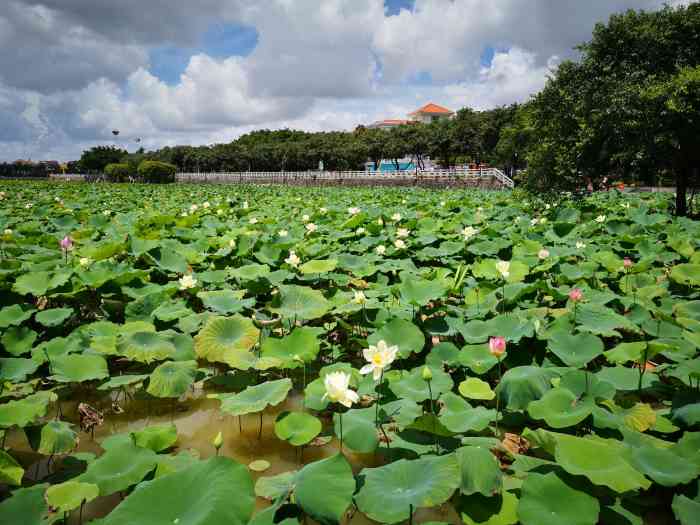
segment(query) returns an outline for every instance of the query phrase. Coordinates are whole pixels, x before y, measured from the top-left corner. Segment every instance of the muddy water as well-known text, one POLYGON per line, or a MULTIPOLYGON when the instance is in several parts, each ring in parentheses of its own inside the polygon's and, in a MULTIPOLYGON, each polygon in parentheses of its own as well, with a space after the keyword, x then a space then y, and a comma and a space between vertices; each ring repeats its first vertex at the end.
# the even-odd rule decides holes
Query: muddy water
MULTIPOLYGON (((251 472, 254 480, 262 476, 269 476, 300 468, 305 464, 331 456, 338 452, 339 442, 335 439, 321 447, 304 447, 303 452, 276 437, 274 433, 274 418, 284 410, 302 410, 302 397, 291 394, 285 402, 275 407, 270 407, 263 413, 261 438, 257 439, 260 428, 260 414, 246 415, 240 418, 221 413, 219 400, 206 398, 206 392, 198 391, 174 404, 168 401, 150 402, 136 399, 122 404, 123 414, 114 414, 109 411, 109 399, 91 401, 94 405, 105 409, 105 423, 95 430, 94 441, 89 434, 81 432, 78 451, 100 454, 102 450, 98 443, 110 435, 138 430, 149 425, 174 423, 178 431, 178 440, 174 453, 184 450, 194 450, 204 459, 216 454, 211 442, 220 430, 225 438, 219 453, 246 465, 257 459, 267 460, 272 466, 263 473, 251 472)), ((46 457, 37 463, 35 454, 31 452, 23 432, 13 432, 8 437, 8 443, 27 470, 27 475, 32 479, 37 471, 39 480, 46 475, 46 457)), ((455 511, 448 503, 440 507, 418 510, 414 516, 414 524, 437 521, 457 524, 461 522, 455 511)), ((108 514, 121 500, 119 495, 98 498, 86 505, 83 511, 83 523, 108 514)), ((354 454, 345 447, 344 452, 355 473, 366 467, 375 467, 383 464, 381 456, 372 454, 354 454)), ((64 418, 77 423, 77 401, 63 401, 62 408, 64 418)), ((364 525, 376 523, 356 511, 344 523, 348 525, 364 525)), ((267 500, 257 497, 257 510, 262 509, 270 505, 267 500)), ((78 524, 79 519, 77 510, 69 518, 69 525, 78 524)), ((324 422, 324 433, 331 433, 330 419, 324 422)), ((316 523, 307 519, 307 524, 316 523)))

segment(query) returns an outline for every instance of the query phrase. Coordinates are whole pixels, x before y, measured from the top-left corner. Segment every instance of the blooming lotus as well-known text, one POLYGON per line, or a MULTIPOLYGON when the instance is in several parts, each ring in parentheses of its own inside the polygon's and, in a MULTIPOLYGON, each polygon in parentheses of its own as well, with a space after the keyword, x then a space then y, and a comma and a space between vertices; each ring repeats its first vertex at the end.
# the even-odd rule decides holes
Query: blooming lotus
POLYGON ((13 230, 12 230, 8 228, 4 230, 4 235, 9 236, 11 236, 13 234, 13 230))
POLYGON ((576 248, 580 250, 586 247, 586 245, 585 243, 581 241, 577 241, 576 244, 576 248))
POLYGON ((394 241, 394 245, 396 249, 402 249, 406 247, 406 245, 404 241, 400 239, 398 239, 394 241))
POLYGON ((180 290, 184 290, 193 288, 196 286, 197 280, 191 274, 187 274, 179 279, 180 290))
POLYGON ((278 236, 281 237, 287 237, 288 235, 288 231, 286 230, 279 230, 278 232, 278 236))
POLYGON ((304 214, 302 217, 302 221, 304 222, 308 222, 310 220, 310 216, 308 214, 304 214))
POLYGON ((349 388, 351 376, 349 373, 340 371, 327 374, 324 378, 324 384, 326 392, 322 399, 328 398, 331 402, 337 402, 348 408, 358 401, 359 397, 357 393, 349 388))
POLYGON ((501 336, 491 337, 489 340, 489 352, 498 358, 502 356, 505 351, 506 347, 506 342, 505 338, 501 336))
POLYGON ((538 221, 538 219, 537 218, 533 218, 532 220, 531 218, 530 225, 533 226, 537 225, 538 221))
POLYGON ((33 204, 34 203, 26 203, 25 205, 25 209, 29 209, 32 208, 33 204))
POLYGON ((577 288, 572 288, 574 289, 571 289, 568 295, 569 299, 573 302, 580 302, 583 298, 583 293, 581 289, 577 288))
POLYGON ((375 247, 375 250, 378 255, 384 255, 386 251, 386 247, 383 245, 379 245, 375 247))
POLYGON ((604 215, 600 215, 596 217, 595 221, 599 223, 604 223, 606 219, 606 216, 604 215))
POLYGON ((509 277, 510 273, 510 262, 501 260, 496 263, 496 270, 500 273, 503 278, 503 279, 507 279, 509 277))
POLYGON ((296 254, 295 251, 290 250, 289 255, 284 261, 286 263, 294 267, 296 267, 300 264, 301 260, 296 254))
POLYGON ((206 209, 210 207, 210 203, 207 201, 205 201, 202 205, 203 208, 206 209))
POLYGON ((357 235, 361 235, 365 233, 365 228, 361 227, 357 229, 356 232, 357 235))
POLYGON ((352 301, 353 303, 363 305, 367 302, 367 299, 363 291, 354 291, 354 297, 352 301))
POLYGON ((257 224, 258 220, 257 218, 253 217, 249 219, 249 223, 252 225, 257 224))
POLYGON ((350 215, 354 215, 359 214, 361 210, 357 207, 350 207, 352 208, 348 208, 348 212, 350 215))
POLYGON ((368 363, 360 369, 360 373, 364 375, 372 372, 374 380, 378 380, 381 376, 382 372, 395 360, 398 350, 398 345, 388 346, 384 340, 380 340, 376 346, 371 345, 367 348, 363 350, 363 356, 368 363))
POLYGON ((110 211, 112 210, 105 210, 102 212, 104 216, 110 216, 112 212, 110 211))
POLYGON ((550 256, 550 252, 546 249, 541 249, 538 253, 538 257, 540 260, 544 260, 548 258, 550 256))
POLYGON ((402 228, 398 228, 396 234, 399 238, 405 238, 409 236, 410 231, 408 229, 402 228))
POLYGON ((322 214, 326 214, 328 210, 326 209, 328 208, 322 207, 319 210, 319 212, 322 214))
POLYGON ((242 205, 243 210, 244 209, 248 209, 249 207, 249 203, 246 201, 244 201, 242 205))
POLYGON ((470 239, 472 237, 478 233, 478 230, 474 228, 471 226, 467 226, 461 232, 464 237, 465 241, 470 239))
POLYGON ((80 266, 86 267, 90 265, 90 259, 86 257, 82 257, 79 261, 80 266))
POLYGON ((310 233, 317 231, 317 226, 313 223, 307 223, 305 226, 306 230, 310 233))
POLYGON ((394 222, 398 222, 401 221, 402 217, 400 213, 394 213, 391 218, 394 222))
POLYGON ((194 212, 198 209, 198 205, 196 204, 192 204, 190 207, 190 212, 194 212))

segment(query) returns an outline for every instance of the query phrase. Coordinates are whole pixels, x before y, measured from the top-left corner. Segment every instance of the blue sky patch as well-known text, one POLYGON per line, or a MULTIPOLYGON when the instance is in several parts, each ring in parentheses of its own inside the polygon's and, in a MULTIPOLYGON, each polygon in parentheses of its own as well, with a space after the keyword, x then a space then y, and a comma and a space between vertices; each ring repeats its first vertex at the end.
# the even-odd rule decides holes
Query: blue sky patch
POLYGON ((401 9, 405 9, 412 10, 415 4, 415 0, 385 0, 384 2, 386 10, 389 15, 394 15, 398 14, 401 9))

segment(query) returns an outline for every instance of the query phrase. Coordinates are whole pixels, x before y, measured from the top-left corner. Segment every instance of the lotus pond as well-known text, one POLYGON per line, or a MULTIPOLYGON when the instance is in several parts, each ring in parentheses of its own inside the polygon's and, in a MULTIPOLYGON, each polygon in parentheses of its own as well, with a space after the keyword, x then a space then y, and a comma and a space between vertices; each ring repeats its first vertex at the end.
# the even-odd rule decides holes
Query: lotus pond
POLYGON ((669 216, 666 195, 602 193, 583 200, 542 200, 522 193, 455 190, 311 188, 268 186, 133 186, 5 182, 0 191, 0 524, 34 525, 60 522, 108 525, 256 525, 404 523, 490 525, 698 523, 700 458, 700 223, 669 216))

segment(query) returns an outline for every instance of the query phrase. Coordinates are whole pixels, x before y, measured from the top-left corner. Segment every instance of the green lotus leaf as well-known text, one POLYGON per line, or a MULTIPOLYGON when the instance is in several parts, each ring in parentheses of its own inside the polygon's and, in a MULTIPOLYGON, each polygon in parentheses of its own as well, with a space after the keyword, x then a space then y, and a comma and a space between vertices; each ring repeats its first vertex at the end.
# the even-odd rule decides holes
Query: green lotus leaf
POLYGON ((71 424, 67 422, 58 420, 54 420, 47 423, 41 428, 38 452, 45 455, 58 454, 64 454, 73 450, 78 445, 78 435, 72 428, 71 424))
POLYGON ((458 329, 466 342, 472 344, 485 342, 492 335, 491 328, 488 322, 477 319, 475 319, 466 323, 459 325, 458 329))
POLYGON ((62 483, 50 486, 46 491, 46 500, 50 508, 58 512, 68 512, 79 507, 84 503, 91 501, 99 495, 99 488, 94 484, 70 480, 62 483))
POLYGON ((163 247, 164 248, 157 248, 154 252, 154 258, 159 267, 169 272, 183 274, 188 272, 188 265, 186 257, 180 253, 172 249, 163 247))
POLYGON ((430 398, 430 391, 432 391, 433 400, 437 399, 441 394, 451 391, 454 385, 450 375, 439 369, 432 369, 433 378, 430 383, 430 390, 427 383, 422 377, 423 367, 419 366, 408 372, 402 371, 401 377, 390 382, 389 387, 396 396, 406 398, 416 402, 421 402, 430 398))
POLYGON ((644 351, 647 347, 647 342, 637 342, 621 343, 609 351, 603 352, 608 362, 619 364, 623 364, 631 361, 635 362, 639 362, 642 357, 644 351))
POLYGON ((331 272, 336 269, 337 263, 337 259, 326 259, 324 260, 312 260, 302 264, 299 268, 302 274, 317 274, 331 272))
POLYGON ((10 381, 16 383, 25 381, 27 377, 35 372, 41 364, 32 359, 18 358, 0 358, 0 380, 5 381, 10 381))
POLYGON ((501 492, 502 476, 499 461, 489 449, 476 446, 460 447, 456 452, 456 456, 460 467, 461 475, 461 493, 467 495, 479 493, 485 496, 492 496, 501 492))
POLYGON ((108 443, 104 453, 98 458, 88 464, 86 471, 74 480, 86 483, 92 483, 98 486, 100 495, 105 496, 128 488, 140 482, 150 472, 155 468, 157 459, 156 454, 152 450, 136 446, 127 435, 124 439, 108 443))
POLYGON ((446 365, 452 367, 460 364, 460 351, 453 343, 445 342, 441 342, 432 348, 430 352, 426 357, 426 365, 436 368, 442 368, 446 365))
POLYGON ((14 291, 22 295, 29 294, 33 295, 37 297, 45 295, 51 284, 51 274, 47 271, 35 271, 33 272, 25 273, 17 278, 13 286, 14 291))
POLYGON ((528 414, 534 419, 544 420, 550 427, 558 429, 576 425, 587 418, 591 414, 594 405, 592 399, 588 397, 580 399, 567 389, 561 388, 555 388, 545 393, 539 400, 532 401, 527 408, 528 414))
POLYGON ((0 428, 8 428, 13 426, 24 427, 34 422, 39 418, 45 416, 50 402, 56 401, 57 397, 55 393, 47 391, 42 391, 30 395, 21 400, 11 401, 0 405, 0 428))
POLYGON ((258 412, 263 410, 268 406, 273 406, 277 405, 286 399, 288 393, 292 387, 292 381, 288 378, 278 380, 268 381, 257 385, 251 386, 239 393, 229 394, 210 394, 209 397, 215 398, 221 400, 221 410, 234 416, 238 416, 258 412))
POLYGON ((157 464, 154 478, 156 478, 173 473, 188 467, 199 461, 199 454, 196 449, 192 449, 188 450, 182 450, 177 455, 167 454, 161 454, 157 455, 157 464))
POLYGON ((30 318, 31 316, 36 310, 33 308, 17 304, 3 307, 0 311, 0 328, 6 328, 10 326, 18 326, 24 321, 30 318))
POLYGON ((170 341, 160 333, 149 331, 136 331, 122 337, 118 346, 118 354, 128 358, 130 360, 148 364, 157 361, 161 361, 172 357, 176 350, 172 342, 170 341))
POLYGON ((595 399, 611 400, 615 397, 616 393, 614 386, 607 382, 601 380, 596 376, 588 371, 578 370, 571 370, 562 375, 558 383, 558 387, 569 390, 579 399, 585 395, 595 399))
POLYGON ((443 297, 448 290, 449 285, 446 281, 438 280, 432 280, 409 278, 402 281, 399 287, 399 291, 402 301, 417 306, 423 306, 427 304, 431 301, 443 297))
POLYGON ((166 322, 178 320, 192 314, 194 312, 187 306, 187 302, 183 299, 177 300, 169 300, 160 304, 156 309, 151 312, 151 316, 156 319, 166 322))
POLYGON ((673 498, 672 507, 674 515, 681 525, 695 525, 697 522, 697 518, 700 514, 700 498, 697 497, 692 500, 686 496, 681 494, 675 494, 673 498))
POLYGON ((206 525, 214 524, 246 525, 253 513, 255 502, 252 479, 247 469, 229 458, 221 457, 214 457, 206 461, 196 462, 183 469, 141 484, 106 517, 95 521, 93 525, 132 525, 136 523, 147 523, 151 525, 206 525), (183 492, 182 487, 191 487, 183 492))
POLYGON ((279 289, 278 297, 271 308, 272 311, 277 313, 286 319, 297 320, 310 320, 320 318, 329 311, 330 305, 321 292, 308 287, 293 285, 281 285, 279 289))
POLYGON ((490 400, 495 398, 495 394, 488 383, 478 378, 470 377, 459 384, 458 389, 461 395, 469 399, 486 400, 490 400))
POLYGON ((554 371, 534 366, 520 366, 508 370, 503 376, 501 381, 496 389, 496 393, 505 404, 509 410, 525 410, 530 403, 542 397, 551 387, 551 379, 558 375, 554 371))
POLYGON ((4 450, 0 449, 0 483, 17 486, 21 485, 24 474, 24 470, 18 462, 4 450))
POLYGON ((255 492, 256 496, 264 498, 273 501, 279 498, 292 493, 294 489, 296 481, 297 471, 289 471, 273 476, 261 476, 257 481, 255 485, 255 492))
MULTIPOLYGON (((496 334, 506 338, 507 342, 518 342, 524 337, 532 337, 534 333, 534 324, 528 320, 512 314, 505 314, 499 315, 486 322, 490 336, 496 334)), ((508 288, 506 288, 506 293, 508 292, 508 288)))
POLYGON ((670 276, 671 279, 680 284, 684 284, 690 286, 700 286, 700 264, 680 264, 675 266, 671 269, 670 276))
POLYGON ((147 374, 129 374, 125 375, 111 377, 108 381, 104 383, 97 388, 99 390, 109 390, 139 384, 150 376, 147 374))
POLYGON ((517 511, 518 501, 517 497, 513 494, 504 490, 499 497, 490 496, 486 497, 477 493, 470 496, 460 496, 457 500, 457 509, 461 516, 464 525, 514 525, 518 523, 517 511))
POLYGON ((376 345, 379 341, 384 340, 390 346, 398 346, 398 356, 402 358, 407 358, 412 353, 419 353, 423 348, 425 344, 425 337, 420 329, 412 323, 402 319, 397 318, 390 321, 381 328, 369 336, 367 340, 369 345, 376 345))
POLYGON ((253 366, 256 360, 254 355, 249 351, 258 341, 259 331, 251 320, 236 314, 231 317, 210 317, 194 339, 195 351, 200 358, 204 358, 210 361, 227 363, 231 367, 245 370, 253 366))
MULTIPOLYGON (((351 409, 342 414, 342 425, 343 441, 344 445, 356 452, 363 453, 370 453, 375 451, 379 443, 375 421, 376 407, 370 407, 362 409, 351 409)), ((333 415, 334 431, 336 436, 340 439, 340 414, 336 413, 333 415)))
POLYGON ((4 332, 0 341, 7 352, 14 356, 19 356, 31 350, 32 346, 39 335, 27 327, 11 326, 4 332))
POLYGON ((672 418, 674 421, 682 423, 687 426, 694 426, 700 423, 700 402, 696 403, 690 403, 674 409, 672 413, 672 418))
POLYGON ((633 467, 643 473, 657 483, 663 486, 669 487, 688 483, 700 475, 700 468, 695 464, 669 450, 650 446, 636 447, 631 453, 631 463, 633 467))
POLYGON ((48 484, 44 483, 27 488, 21 488, 13 491, 9 497, 0 503, 0 520, 2 523, 27 525, 50 525, 63 517, 58 515, 49 516, 49 509, 44 497, 48 484))
POLYGON ((320 343, 318 336, 320 331, 318 328, 306 327, 296 327, 290 334, 281 338, 276 338, 270 337, 266 338, 261 346, 261 356, 264 358, 271 358, 279 361, 279 367, 284 368, 296 368, 300 366, 304 363, 312 363, 317 356, 320 350, 320 343))
POLYGON ((586 333, 573 334, 562 332, 556 332, 548 339, 548 350, 555 354, 565 365, 576 368, 581 368, 603 353, 604 349, 603 341, 598 337, 594 335, 586 333))
POLYGON ((109 377, 109 373, 106 360, 102 356, 94 354, 69 354, 56 357, 51 360, 52 379, 59 382, 77 383, 109 377))
POLYGON ((555 473, 541 474, 529 473, 523 484, 517 512, 520 522, 524 525, 541 525, 545 523, 564 523, 574 525, 597 525, 600 506, 597 500, 588 494, 572 488, 561 480, 555 473))
POLYGON ((172 423, 170 424, 149 426, 137 431, 131 433, 135 444, 140 447, 149 449, 155 452, 160 452, 171 448, 177 441, 177 427, 172 423))
POLYGON ((234 268, 229 270, 232 277, 233 277, 240 281, 253 281, 266 276, 270 275, 270 269, 268 265, 254 264, 250 264, 234 268))
POLYGON ((480 432, 487 428, 491 423, 495 422, 496 415, 496 411, 487 409, 481 406, 473 407, 466 401, 462 398, 450 392, 442 394, 441 401, 443 406, 439 416, 439 420, 446 428, 452 432, 460 433, 465 432, 480 432))
POLYGON ((58 326, 69 318, 73 313, 73 308, 52 308, 37 313, 35 317, 36 321, 47 327, 53 327, 58 326))
MULTIPOLYGON (((458 359, 461 364, 471 369, 476 375, 482 375, 498 364, 498 359, 490 353, 487 343, 478 345, 466 345, 460 350, 458 359)), ((503 359, 507 358, 507 353, 503 355, 503 359)))
POLYGON ((337 454, 328 458, 305 465, 297 474, 295 494, 298 503, 311 518, 322 525, 334 525, 340 523, 345 512, 352 502, 356 484, 351 467, 342 454, 337 454))
POLYGON ((279 439, 287 441, 294 446, 299 446, 307 444, 317 436, 322 431, 322 424, 319 419, 307 413, 301 412, 282 412, 277 416, 274 427, 275 434, 279 439))
MULTIPOLYGON (((629 368, 619 366, 602 368, 595 376, 600 380, 612 384, 616 390, 626 391, 637 390, 639 382, 639 369, 629 368)), ((644 374, 642 382, 642 388, 647 388, 651 386, 656 379, 656 374, 652 372, 648 372, 644 374)))
POLYGON ((359 475, 364 478, 364 483, 355 498, 359 509, 370 518, 381 523, 395 523, 408 519, 410 508, 432 507, 437 506, 448 500, 460 485, 461 478, 459 464, 454 453, 443 456, 427 456, 414 460, 401 459, 381 467, 363 469, 359 475))
POLYGON ((617 330, 619 329, 634 333, 640 333, 639 329, 633 322, 604 305, 592 303, 587 303, 579 306, 577 310, 577 315, 576 319, 581 329, 597 335, 601 335, 607 337, 620 337, 621 335, 617 330))
POLYGON ((196 361, 167 361, 156 367, 150 376, 147 392, 154 396, 164 398, 176 398, 182 396, 187 390, 193 382, 196 374, 197 365, 196 361))
POLYGON ((252 307, 255 303, 255 298, 243 299, 246 291, 240 290, 219 290, 215 291, 200 292, 196 295, 201 299, 204 306, 213 311, 222 314, 231 314, 239 312, 244 309, 252 307))
POLYGON ((380 406, 380 413, 384 419, 390 419, 396 424, 399 430, 401 430, 410 425, 422 414, 423 410, 421 406, 415 402, 409 399, 399 399, 386 403, 380 406))

